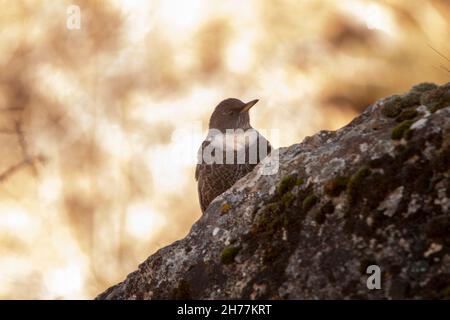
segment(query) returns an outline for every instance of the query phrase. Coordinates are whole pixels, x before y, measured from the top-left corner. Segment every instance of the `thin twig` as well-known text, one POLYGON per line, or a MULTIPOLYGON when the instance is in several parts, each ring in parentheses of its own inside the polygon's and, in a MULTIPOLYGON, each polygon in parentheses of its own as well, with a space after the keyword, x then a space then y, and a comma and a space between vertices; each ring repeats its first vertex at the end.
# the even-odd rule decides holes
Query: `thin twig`
POLYGON ((450 62, 450 59, 448 58, 443 54, 437 50, 429 44, 428 45, 429 47, 440 56, 446 60, 450 62))
POLYGON ((24 134, 21 128, 21 124, 18 120, 15 124, 15 131, 9 130, 3 130, 3 133, 13 134, 17 135, 18 140, 21 150, 23 159, 19 162, 13 165, 0 174, 0 182, 2 182, 21 169, 26 166, 30 166, 32 170, 34 175, 37 176, 37 169, 35 165, 36 162, 43 162, 45 161, 44 157, 40 155, 36 156, 31 156, 28 154, 27 147, 24 134))
POLYGON ((23 158, 27 160, 28 156, 26 149, 26 144, 23 132, 21 126, 21 124, 18 120, 15 124, 15 129, 18 139, 19 144, 21 149, 23 158))
POLYGON ((446 74, 447 75, 446 71, 440 67, 433 65, 432 67, 434 68, 440 72, 442 72, 446 74))
POLYGON ((18 163, 12 166, 0 174, 0 182, 2 182, 9 178, 10 176, 14 174, 22 168, 30 164, 33 168, 36 161, 43 161, 43 159, 41 156, 37 156, 29 159, 25 159, 18 163))
MULTIPOLYGON (((19 144, 22 152, 22 156, 24 160, 25 161, 29 161, 30 157, 29 152, 28 154, 27 146, 24 134, 22 130, 21 124, 18 120, 15 125, 15 127, 18 139, 19 144)), ((33 173, 33 174, 36 178, 37 175, 37 170, 34 164, 32 161, 29 163, 32 169, 33 173)))
POLYGON ((28 161, 24 160, 19 163, 12 166, 2 173, 0 175, 0 182, 2 182, 12 175, 27 164, 27 162, 28 161))
POLYGON ((450 69, 445 66, 441 64, 440 67, 444 70, 450 73, 450 69))
MULTIPOLYGON (((10 167, 0 174, 0 182, 3 182, 15 173, 24 167, 30 164, 30 162, 34 162, 35 159, 27 160, 25 159, 20 162, 10 167)), ((38 158, 37 156, 36 159, 38 158)))

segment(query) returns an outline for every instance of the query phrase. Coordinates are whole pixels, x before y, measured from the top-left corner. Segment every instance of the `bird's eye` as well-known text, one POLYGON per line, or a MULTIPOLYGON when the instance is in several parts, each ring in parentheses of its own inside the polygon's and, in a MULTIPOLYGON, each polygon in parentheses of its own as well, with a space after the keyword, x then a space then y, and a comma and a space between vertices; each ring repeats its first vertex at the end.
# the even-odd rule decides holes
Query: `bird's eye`
POLYGON ((229 111, 225 111, 221 114, 226 115, 231 115, 233 112, 233 110, 227 110, 229 111))

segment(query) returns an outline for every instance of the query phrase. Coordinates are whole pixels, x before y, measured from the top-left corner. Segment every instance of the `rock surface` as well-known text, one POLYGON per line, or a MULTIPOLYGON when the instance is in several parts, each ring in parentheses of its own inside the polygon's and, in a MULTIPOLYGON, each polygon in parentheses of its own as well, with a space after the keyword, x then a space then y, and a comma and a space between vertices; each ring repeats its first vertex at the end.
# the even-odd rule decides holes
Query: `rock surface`
POLYGON ((298 144, 279 149, 280 164, 278 173, 271 175, 261 175, 260 165, 212 203, 205 213, 193 226, 188 236, 160 250, 151 256, 123 281, 100 294, 97 299, 351 299, 415 298, 450 299, 450 171, 450 83, 439 87, 433 84, 425 83, 413 87, 408 93, 383 99, 368 107, 366 111, 338 131, 322 131, 298 144), (381 270, 381 290, 368 290, 366 269, 370 265, 378 265, 381 270))

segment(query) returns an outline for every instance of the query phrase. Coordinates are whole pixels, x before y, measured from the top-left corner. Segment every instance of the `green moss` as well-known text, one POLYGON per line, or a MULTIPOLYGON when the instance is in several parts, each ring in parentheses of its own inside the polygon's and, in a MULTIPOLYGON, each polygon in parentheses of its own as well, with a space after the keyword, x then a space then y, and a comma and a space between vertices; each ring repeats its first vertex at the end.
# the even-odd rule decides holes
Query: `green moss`
POLYGON ((413 86, 411 89, 411 91, 421 92, 421 93, 435 89, 438 87, 436 84, 428 82, 424 82, 413 86))
POLYGON ((292 189, 296 183, 296 179, 297 180, 294 175, 289 175, 282 178, 282 179, 278 185, 277 190, 277 191, 279 194, 283 194, 292 189))
POLYGON ((384 116, 388 117, 393 118, 399 115, 401 111, 402 107, 402 101, 400 96, 394 96, 390 98, 385 102, 381 111, 384 116))
MULTIPOLYGON (((302 178, 296 178, 295 175, 288 175, 283 178, 278 185, 277 190, 278 195, 281 196, 280 203, 286 207, 290 206, 291 204, 295 199, 295 196, 289 191, 295 186, 303 185, 304 181, 302 178)), ((280 206, 279 204, 278 207, 280 206)))
POLYGON ((285 207, 286 207, 290 206, 293 201, 295 200, 295 196, 290 192, 287 192, 282 196, 281 201, 285 207))
POLYGON ((410 120, 414 118, 418 115, 418 113, 415 107, 411 107, 413 108, 404 109, 396 119, 397 122, 402 122, 406 120, 410 120))
POLYGON ((446 84, 433 90, 428 91, 422 94, 421 99, 422 104, 427 106, 430 112, 435 112, 440 109, 450 106, 450 83, 446 84))
POLYGON ((296 180, 286 179, 282 179, 285 181, 280 184, 278 188, 279 192, 283 191, 283 193, 279 193, 275 195, 270 203, 269 203, 256 214, 252 228, 252 232, 254 233, 265 232, 263 233, 274 234, 278 230, 281 225, 285 224, 286 215, 282 212, 287 208, 291 206, 294 201, 295 201, 296 197, 290 190, 295 183, 293 184, 296 180))
POLYGON ((267 205, 267 209, 272 212, 277 212, 280 208, 280 204, 277 202, 272 202, 267 205))
MULTIPOLYGON (((271 235, 275 233, 279 228, 282 222, 283 216, 280 212, 284 207, 280 200, 269 204, 258 213, 255 218, 254 223, 252 227, 252 233, 258 233, 263 232, 271 235)), ((285 202, 293 201, 286 199, 285 202)), ((290 192, 287 194, 291 194, 290 192)))
POLYGON ((422 93, 420 92, 415 91, 411 91, 402 96, 402 107, 403 109, 411 107, 420 105, 420 100, 422 93))
POLYGON ((296 186, 302 185, 305 181, 301 178, 297 178, 296 173, 283 177, 277 186, 277 191, 269 203, 256 213, 251 230, 252 234, 263 234, 271 236, 280 230, 281 227, 289 225, 289 220, 290 220, 288 211, 293 207, 295 202, 299 195, 291 191, 296 186))
POLYGON ((348 177, 338 176, 326 182, 324 186, 324 191, 327 195, 335 197, 340 195, 340 193, 346 189, 349 179, 348 177))
POLYGON ((353 205, 356 201, 363 182, 370 174, 370 170, 369 168, 364 166, 365 167, 360 168, 350 179, 347 186, 348 200, 350 205, 353 205))
POLYGON ((305 212, 309 211, 317 202, 318 199, 316 195, 312 194, 310 194, 303 200, 302 207, 305 212))
POLYGON ((223 249, 223 250, 220 257, 220 260, 222 264, 230 264, 234 262, 235 260, 236 255, 238 254, 242 247, 228 246, 223 249))
POLYGON ((418 150, 417 146, 410 144, 406 144, 408 145, 399 145, 399 146, 395 148, 396 154, 396 159, 399 163, 403 163, 415 155, 421 152, 418 150))
POLYGON ((412 132, 410 128, 411 126, 414 122, 413 120, 405 120, 392 129, 391 136, 392 140, 399 140, 403 138, 408 139, 412 136, 412 132))
POLYGON ((418 106, 421 102, 422 93, 431 88, 428 84, 424 84, 417 87, 418 88, 414 88, 409 92, 401 96, 395 95, 389 98, 385 101, 383 106, 381 110, 382 114, 387 117, 394 118, 400 115, 404 109, 413 107, 414 106, 418 106))

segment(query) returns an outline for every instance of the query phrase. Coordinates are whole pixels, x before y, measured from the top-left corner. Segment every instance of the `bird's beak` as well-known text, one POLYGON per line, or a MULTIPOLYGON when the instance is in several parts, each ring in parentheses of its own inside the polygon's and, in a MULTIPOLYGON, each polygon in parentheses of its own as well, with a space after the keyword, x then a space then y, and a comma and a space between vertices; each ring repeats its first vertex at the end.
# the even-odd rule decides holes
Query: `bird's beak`
POLYGON ((245 104, 241 110, 240 113, 246 112, 247 111, 257 103, 260 100, 257 99, 253 100, 245 104))

